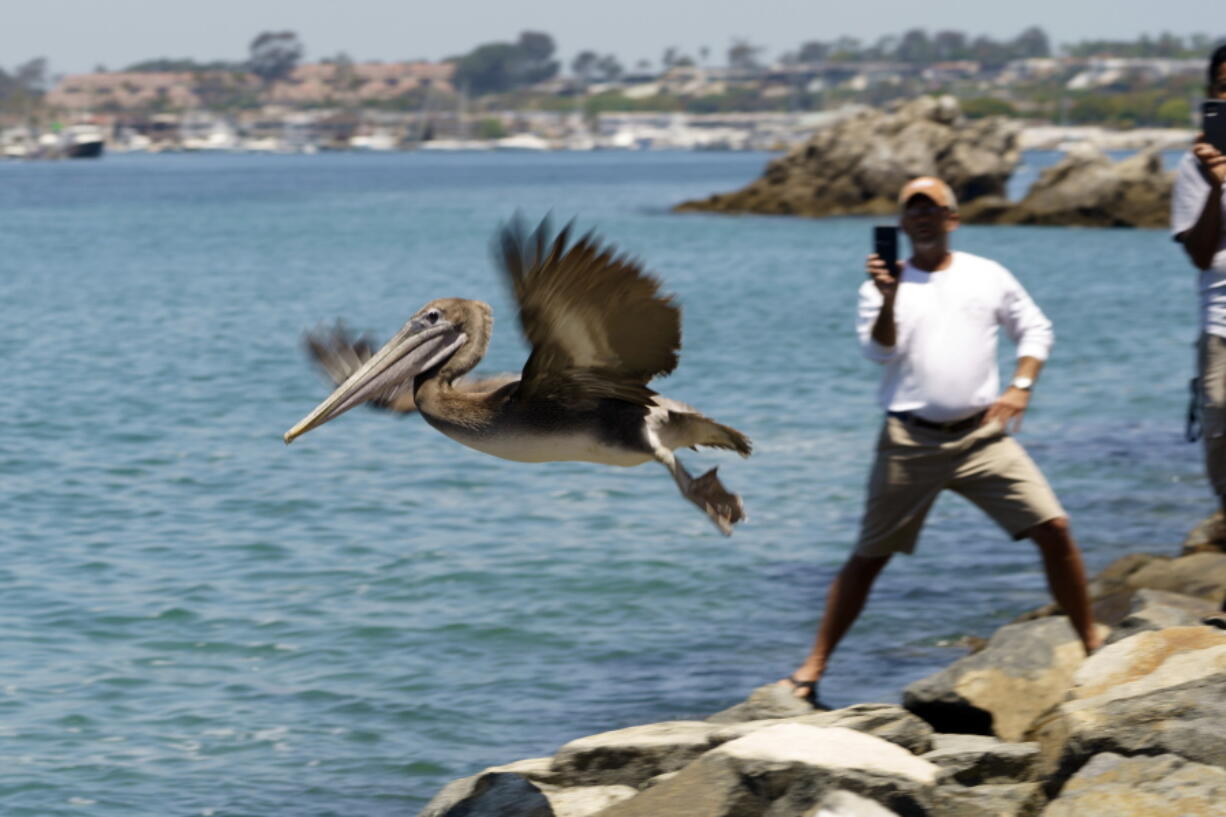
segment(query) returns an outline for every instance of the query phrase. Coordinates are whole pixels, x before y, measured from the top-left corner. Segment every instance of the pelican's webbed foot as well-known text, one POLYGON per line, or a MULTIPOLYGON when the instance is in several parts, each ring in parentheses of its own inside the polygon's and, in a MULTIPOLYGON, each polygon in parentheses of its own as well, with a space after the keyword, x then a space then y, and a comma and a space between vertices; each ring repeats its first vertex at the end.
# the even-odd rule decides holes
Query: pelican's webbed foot
POLYGON ((669 470, 681 494, 706 513, 724 535, 731 535, 733 525, 744 520, 746 516, 741 498, 724 487, 717 475, 717 468, 713 468, 697 478, 692 477, 672 452, 652 439, 654 457, 669 470))
POLYGON ((706 513, 725 535, 731 535, 733 525, 745 518, 744 507, 740 496, 727 490, 717 476, 717 468, 713 468, 691 482, 688 489, 682 493, 706 513))

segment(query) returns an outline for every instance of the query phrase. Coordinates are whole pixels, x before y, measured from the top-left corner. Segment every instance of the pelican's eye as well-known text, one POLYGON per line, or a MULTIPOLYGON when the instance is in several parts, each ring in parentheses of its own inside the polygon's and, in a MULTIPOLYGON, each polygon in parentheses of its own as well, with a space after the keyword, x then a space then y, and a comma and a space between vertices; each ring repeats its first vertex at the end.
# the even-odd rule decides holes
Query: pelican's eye
POLYGON ((437 309, 431 309, 426 313, 425 318, 426 322, 431 325, 437 324, 441 316, 441 312, 437 309))

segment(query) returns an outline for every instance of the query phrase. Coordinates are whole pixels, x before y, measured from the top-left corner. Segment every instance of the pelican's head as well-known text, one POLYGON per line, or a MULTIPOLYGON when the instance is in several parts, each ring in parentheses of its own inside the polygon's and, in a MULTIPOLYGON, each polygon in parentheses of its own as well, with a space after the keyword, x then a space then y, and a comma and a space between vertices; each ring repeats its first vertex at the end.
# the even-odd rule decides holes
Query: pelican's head
POLYGON ((352 408, 374 398, 386 389, 403 383, 432 370, 446 379, 451 379, 471 369, 485 352, 492 324, 492 311, 486 303, 464 299, 449 298, 432 301, 420 309, 391 339, 309 414, 283 435, 287 444, 308 431, 337 417, 352 408), (464 348, 465 354, 457 355, 464 348))

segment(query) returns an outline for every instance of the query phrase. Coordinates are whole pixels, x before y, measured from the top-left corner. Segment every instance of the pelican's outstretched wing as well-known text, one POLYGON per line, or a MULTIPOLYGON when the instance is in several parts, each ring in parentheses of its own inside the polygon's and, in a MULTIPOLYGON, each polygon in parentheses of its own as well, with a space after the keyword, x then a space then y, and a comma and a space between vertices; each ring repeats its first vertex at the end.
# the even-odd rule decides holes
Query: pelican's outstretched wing
POLYGON ((670 297, 659 294, 659 283, 643 271, 640 264, 603 246, 591 232, 568 247, 570 226, 551 239, 547 218, 530 235, 518 217, 500 231, 498 258, 510 281, 519 309, 521 327, 533 349, 523 371, 521 390, 526 394, 585 393, 590 396, 606 396, 646 405, 652 393, 645 385, 655 376, 670 372, 676 366, 681 339, 679 308, 670 297))
MULTIPOLYGON (((337 386, 343 383, 368 360, 381 345, 369 335, 355 336, 340 320, 333 327, 317 329, 304 334, 303 342, 307 353, 325 375, 337 386)), ((411 379, 390 387, 369 402, 372 406, 401 413, 411 413, 417 411, 413 395, 413 383, 411 379)), ((454 385, 460 391, 478 393, 492 391, 517 379, 517 375, 502 374, 493 376, 459 380, 454 385)))

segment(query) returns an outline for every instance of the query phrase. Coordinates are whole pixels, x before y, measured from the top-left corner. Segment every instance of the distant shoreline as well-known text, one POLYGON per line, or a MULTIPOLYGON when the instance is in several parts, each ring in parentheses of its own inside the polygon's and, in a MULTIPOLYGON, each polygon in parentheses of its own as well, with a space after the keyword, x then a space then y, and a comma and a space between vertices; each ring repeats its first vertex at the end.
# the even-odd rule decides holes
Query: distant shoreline
POLYGON ((1125 130, 1115 130, 1097 126, 1076 126, 1042 125, 1024 127, 1020 137, 1020 149, 1025 150, 1060 150, 1079 143, 1089 144, 1104 151, 1121 150, 1139 150, 1151 147, 1166 149, 1183 149, 1189 147, 1196 136, 1196 132, 1190 129, 1164 128, 1141 128, 1125 130))

